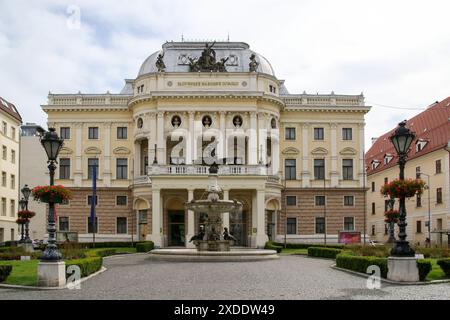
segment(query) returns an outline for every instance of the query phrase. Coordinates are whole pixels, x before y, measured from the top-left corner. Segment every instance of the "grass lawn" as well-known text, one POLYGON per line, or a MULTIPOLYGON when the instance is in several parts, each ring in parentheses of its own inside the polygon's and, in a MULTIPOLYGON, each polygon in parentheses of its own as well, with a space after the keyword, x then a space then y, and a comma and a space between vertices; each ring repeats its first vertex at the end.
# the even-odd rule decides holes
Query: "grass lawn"
MULTIPOLYGON (((13 267, 11 273, 4 283, 4 284, 8 284, 28 286, 37 286, 37 271, 39 260, 35 259, 36 260, 14 261, 0 261, 0 265, 12 265, 13 267)), ((122 253, 136 253, 136 248, 126 247, 122 247, 118 248, 107 248, 89 249, 85 250, 86 257, 94 257, 98 251, 108 249, 115 249, 117 254, 122 253)))
POLYGON ((437 263, 437 260, 439 259, 431 259, 432 263, 432 269, 429 274, 428 274, 426 279, 427 281, 438 280, 446 279, 446 275, 437 263))
POLYGON ((301 255, 306 255, 308 254, 308 250, 306 249, 297 249, 287 248, 283 248, 280 254, 283 255, 296 255, 294 254, 301 255))

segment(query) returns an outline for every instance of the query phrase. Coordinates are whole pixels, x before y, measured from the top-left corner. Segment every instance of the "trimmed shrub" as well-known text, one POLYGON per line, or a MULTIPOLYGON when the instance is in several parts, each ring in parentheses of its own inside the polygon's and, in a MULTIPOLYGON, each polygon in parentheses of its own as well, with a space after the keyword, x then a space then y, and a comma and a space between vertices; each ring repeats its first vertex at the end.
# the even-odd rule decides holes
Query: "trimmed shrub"
POLYGON ((0 247, 0 254, 3 253, 8 253, 23 254, 25 253, 25 249, 22 247, 18 247, 11 246, 7 247, 0 247))
POLYGON ((421 259, 417 260, 417 265, 419 272, 419 277, 420 281, 425 281, 426 278, 432 268, 432 264, 430 260, 424 259, 421 259))
POLYGON ((12 266, 10 265, 0 265, 0 283, 6 280, 9 275, 10 274, 12 270, 12 266))
POLYGON ((350 251, 359 256, 368 256, 379 257, 384 258, 389 256, 390 254, 391 247, 389 246, 373 246, 353 245, 349 245, 345 247, 345 249, 350 251))
POLYGON ((437 261, 437 263, 441 268, 447 277, 450 277, 450 258, 445 258, 447 259, 441 259, 437 261))
POLYGON ((310 247, 306 250, 308 250, 308 256, 315 257, 326 258, 331 259, 335 259, 337 255, 341 253, 343 251, 340 249, 321 247, 310 247))
POLYGON ((114 255, 117 253, 116 249, 102 249, 95 252, 95 256, 104 257, 114 255))
POLYGON ((279 253, 282 251, 283 247, 279 245, 275 245, 273 242, 269 241, 265 243, 265 249, 271 250, 275 250, 278 254, 279 253))
MULTIPOLYGON (((76 265, 80 267, 81 275, 81 277, 85 277, 100 270, 102 266, 103 261, 103 257, 92 257, 88 258, 71 260, 66 260, 66 271, 68 267, 72 265, 76 265)), ((67 275, 67 271, 66 273, 66 277, 68 277, 71 275, 67 275)))
MULTIPOLYGON (((307 249, 310 247, 323 247, 339 249, 343 249, 344 247, 344 245, 336 244, 330 244, 324 245, 326 244, 300 243, 287 243, 286 246, 286 248, 293 249, 307 249)), ((284 249, 284 243, 273 242, 274 245, 283 247, 284 249)))
POLYGON ((342 252, 336 256, 336 266, 340 268, 351 270, 362 273, 366 273, 369 266, 375 265, 380 267, 381 275, 382 278, 386 278, 388 270, 387 262, 387 258, 383 258, 366 256, 358 256, 352 255, 346 252, 342 252))
POLYGON ((154 249, 154 243, 151 241, 145 241, 147 242, 142 242, 136 243, 136 251, 139 252, 148 252, 154 249))
POLYGON ((419 247, 415 247, 414 250, 419 254, 423 254, 425 258, 433 258, 437 259, 446 258, 450 258, 450 249, 446 248, 433 248, 419 247))
POLYGON ((16 253, 0 253, 0 261, 3 260, 19 260, 21 259, 21 255, 16 253))

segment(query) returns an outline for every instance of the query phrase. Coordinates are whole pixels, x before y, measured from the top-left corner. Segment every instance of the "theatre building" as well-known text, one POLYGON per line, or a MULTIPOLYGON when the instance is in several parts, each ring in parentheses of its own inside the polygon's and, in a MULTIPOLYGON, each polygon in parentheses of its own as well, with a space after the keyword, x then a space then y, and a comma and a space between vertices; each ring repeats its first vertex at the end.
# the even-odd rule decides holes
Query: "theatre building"
POLYGON ((168 42, 144 61, 135 79, 126 79, 121 93, 85 94, 49 94, 47 104, 42 106, 48 117, 48 125, 55 128, 65 142, 59 156, 57 182, 73 190, 73 199, 58 208, 58 230, 77 232, 80 241, 91 241, 94 230, 98 241, 152 240, 157 247, 190 247, 189 239, 197 233, 206 216, 185 210, 184 203, 193 199, 201 199, 208 184, 208 167, 214 162, 219 164, 218 173, 222 199, 235 199, 243 203, 243 211, 224 214, 223 223, 237 239, 235 246, 263 247, 267 240, 295 242, 322 242, 326 234, 328 242, 337 242, 339 231, 364 231, 364 116, 369 110, 362 95, 314 94, 289 94, 283 80, 278 79, 269 61, 242 42, 168 42), (97 211, 97 231, 88 220, 92 198, 92 175, 94 168, 98 172, 97 211))

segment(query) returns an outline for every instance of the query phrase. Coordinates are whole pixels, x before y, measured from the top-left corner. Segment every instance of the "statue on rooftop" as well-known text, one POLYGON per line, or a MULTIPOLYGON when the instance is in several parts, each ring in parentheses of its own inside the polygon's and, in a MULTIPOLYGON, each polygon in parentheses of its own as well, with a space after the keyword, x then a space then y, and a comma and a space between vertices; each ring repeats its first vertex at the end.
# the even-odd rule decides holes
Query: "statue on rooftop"
POLYGON ((250 72, 256 72, 258 68, 259 64, 256 60, 256 58, 255 54, 251 54, 250 58, 249 69, 250 72))
POLYGON ((218 72, 226 72, 225 64, 229 57, 225 58, 221 58, 219 62, 216 59, 216 53, 213 47, 215 43, 214 41, 211 45, 205 44, 205 48, 202 52, 200 57, 196 58, 188 57, 189 61, 190 71, 193 72, 209 72, 213 71, 218 72))
POLYGON ((155 65, 159 73, 160 72, 164 72, 166 67, 164 61, 163 62, 164 53, 163 51, 163 54, 158 54, 158 56, 155 65))

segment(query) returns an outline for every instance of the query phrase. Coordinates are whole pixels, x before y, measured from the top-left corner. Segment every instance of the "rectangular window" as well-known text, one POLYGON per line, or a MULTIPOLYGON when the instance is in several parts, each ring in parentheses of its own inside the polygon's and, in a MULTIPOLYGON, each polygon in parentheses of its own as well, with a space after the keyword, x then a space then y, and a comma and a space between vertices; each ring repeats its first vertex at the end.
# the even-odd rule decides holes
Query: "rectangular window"
POLYGON ((127 179, 127 159, 125 158, 118 158, 116 161, 116 178, 119 179, 127 179))
POLYGON ((324 128, 314 128, 314 140, 324 140, 324 128))
POLYGON ((11 150, 11 163, 15 164, 16 162, 16 155, 15 150, 11 150))
POLYGON ((6 216, 7 214, 7 205, 6 200, 7 202, 6 198, 2 198, 1 205, 2 205, 1 210, 1 214, 2 216, 6 216))
POLYGON ((314 159, 314 179, 319 180, 324 180, 325 178, 325 159, 314 159))
POLYGON ((116 197, 116 205, 119 206, 126 206, 127 204, 127 196, 124 196, 120 195, 116 197))
POLYGON ((372 182, 371 185, 371 191, 374 192, 375 192, 375 187, 376 189, 375 182, 372 182))
POLYGON ((89 127, 88 130, 88 135, 89 139, 98 139, 99 128, 97 127, 89 127))
POLYGON ((7 160, 7 148, 6 146, 2 146, 2 158, 3 160, 7 160))
POLYGON ((439 204, 443 203, 442 202, 442 188, 437 188, 436 191, 436 202, 439 204))
POLYGON ((436 160, 435 163, 435 173, 438 174, 442 172, 441 169, 442 171, 441 166, 441 160, 436 160))
POLYGON ((420 175, 421 169, 421 167, 419 166, 417 166, 415 170, 416 172, 416 179, 420 179, 421 177, 421 173, 420 175))
POLYGON ((296 160, 294 159, 285 159, 285 179, 288 180, 296 180, 296 160))
POLYGON ((343 165, 342 163, 343 173, 343 179, 346 180, 353 180, 353 160, 351 159, 343 159, 343 165))
POLYGON ((15 175, 11 174, 10 178, 11 180, 11 189, 15 189, 15 175))
POLYGON ((388 184, 389 181, 387 176, 386 178, 385 176, 384 180, 384 184, 388 184))
POLYGON ((316 217, 315 220, 315 233, 318 234, 324 234, 325 232, 325 218, 323 217, 316 217))
POLYGON ((374 236, 376 235, 376 232, 375 225, 372 225, 371 230, 371 235, 374 236))
POLYGON ((97 177, 98 179, 98 172, 99 174, 98 167, 98 159, 96 158, 89 158, 88 161, 88 179, 92 179, 93 177, 93 171, 96 170, 97 177))
POLYGON ((286 196, 286 205, 289 206, 296 206, 297 204, 297 197, 295 196, 286 196))
POLYGON ((3 121, 2 124, 2 130, 4 135, 6 136, 7 134, 7 123, 3 121))
POLYGON ((16 129, 13 127, 11 127, 11 138, 14 140, 16 140, 16 129))
POLYGON ((343 128, 342 131, 342 139, 345 140, 352 140, 352 128, 343 128))
POLYGON ((67 217, 60 216, 59 218, 58 216, 59 226, 59 231, 64 232, 68 232, 70 230, 69 227, 69 218, 67 217))
POLYGON ((315 196, 315 205, 318 206, 325 206, 325 196, 321 195, 319 196, 315 196))
POLYGON ((94 229, 94 224, 92 222, 90 217, 87 217, 88 223, 88 232, 86 233, 98 233, 98 217, 95 217, 95 227, 94 229))
MULTIPOLYGON (((90 206, 91 206, 92 202, 92 197, 93 197, 92 195, 88 195, 87 200, 87 205, 90 206)), ((96 194, 95 199, 96 199, 95 204, 97 207, 98 203, 98 197, 96 194)))
POLYGON ((117 224, 116 233, 119 234, 126 234, 127 232, 127 218, 125 217, 117 217, 117 224))
POLYGON ((295 128, 290 127, 286 127, 288 128, 285 128, 285 140, 295 140, 296 138, 296 133, 295 128))
POLYGON ((376 214, 376 208, 375 210, 376 206, 375 202, 372 202, 371 207, 371 214, 374 215, 376 214))
POLYGON ((354 231, 354 217, 344 217, 344 231, 354 231))
POLYGON ((68 158, 60 158, 59 164, 60 166, 60 179, 70 179, 70 159, 68 158))
POLYGON ((297 219, 295 218, 287 218, 287 234, 297 234, 297 219))
POLYGON ((2 185, 3 187, 7 187, 7 174, 6 172, 2 172, 2 185))
POLYGON ((422 233, 422 224, 420 220, 416 221, 416 233, 422 233))
POLYGON ((385 200, 384 203, 384 211, 388 211, 390 204, 390 200, 385 200))
POLYGON ((416 207, 422 207, 421 199, 421 195, 419 194, 417 194, 416 197, 416 207))
POLYGON ((70 127, 61 127, 60 130, 60 137, 63 139, 67 140, 71 138, 70 135, 70 127))
POLYGON ((10 200, 10 216, 13 217, 15 216, 16 208, 15 200, 10 200))
POLYGON ((344 196, 344 206, 354 206, 354 196, 344 196))
POLYGON ((127 127, 117 127, 117 139, 127 139, 127 127))

